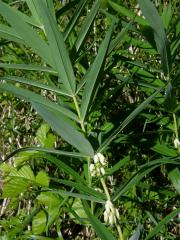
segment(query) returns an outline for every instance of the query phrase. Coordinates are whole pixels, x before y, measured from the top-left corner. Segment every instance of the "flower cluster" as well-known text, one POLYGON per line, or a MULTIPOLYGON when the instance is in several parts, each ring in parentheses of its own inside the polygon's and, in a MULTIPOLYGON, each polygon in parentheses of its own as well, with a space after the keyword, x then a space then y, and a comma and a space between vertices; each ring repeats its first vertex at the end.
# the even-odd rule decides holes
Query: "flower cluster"
POLYGON ((100 153, 96 153, 98 154, 95 154, 93 159, 94 161, 94 163, 90 164, 90 170, 91 174, 93 177, 96 176, 105 175, 105 170, 104 168, 107 164, 105 157, 100 153))
POLYGON ((117 223, 117 220, 121 219, 120 218, 119 213, 117 208, 115 208, 110 200, 107 200, 105 205, 104 218, 105 223, 110 223, 108 224, 112 225, 117 223))

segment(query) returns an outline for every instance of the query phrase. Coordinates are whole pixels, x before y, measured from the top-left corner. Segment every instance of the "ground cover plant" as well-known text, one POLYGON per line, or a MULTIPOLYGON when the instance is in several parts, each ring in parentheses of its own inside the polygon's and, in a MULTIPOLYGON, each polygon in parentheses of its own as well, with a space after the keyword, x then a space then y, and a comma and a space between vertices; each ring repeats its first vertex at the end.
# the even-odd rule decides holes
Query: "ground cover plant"
POLYGON ((179 61, 180 27, 178 8, 178 1, 110 1, 101 0, 61 1, 42 0, 6 1, 0 0, 0 68, 1 148, 1 182, 0 235, 2 239, 131 239, 178 239, 180 232, 179 218, 180 214, 179 197, 180 190, 179 155, 180 151, 179 132, 179 61))

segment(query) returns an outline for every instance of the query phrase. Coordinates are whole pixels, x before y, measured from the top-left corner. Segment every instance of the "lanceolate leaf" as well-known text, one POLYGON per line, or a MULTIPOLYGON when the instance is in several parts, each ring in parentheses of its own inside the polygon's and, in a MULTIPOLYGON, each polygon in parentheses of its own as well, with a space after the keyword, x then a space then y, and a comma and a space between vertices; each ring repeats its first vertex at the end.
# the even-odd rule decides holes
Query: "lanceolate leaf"
POLYGON ((0 37, 3 38, 8 39, 6 40, 13 41, 19 43, 24 44, 24 42, 22 38, 15 32, 17 31, 12 30, 14 29, 10 27, 2 24, 0 24, 0 37))
POLYGON ((58 26, 53 17, 50 13, 48 9, 42 1, 43 0, 37 0, 33 3, 35 3, 36 7, 38 10, 38 12, 41 17, 44 27, 48 40, 50 47, 51 55, 53 58, 55 64, 55 68, 59 75, 60 79, 68 93, 72 95, 75 94, 76 83, 75 82, 75 78, 71 62, 65 45, 62 33, 59 31, 58 26))
POLYGON ((4 63, 0 63, 0 68, 4 68, 7 69, 5 68, 15 69, 19 69, 31 71, 36 71, 45 72, 55 75, 57 75, 57 73, 54 69, 47 67, 35 65, 29 64, 16 64, 4 63))
POLYGON ((27 79, 21 77, 11 76, 5 76, 7 77, 2 77, 1 80, 5 80, 8 81, 8 80, 17 82, 26 84, 27 85, 33 86, 39 88, 43 90, 48 90, 48 91, 56 93, 62 95, 66 96, 70 96, 67 92, 56 87, 52 87, 45 84, 43 84, 33 80, 27 79))
POLYGON ((83 11, 86 4, 88 0, 81 0, 78 5, 76 10, 66 28, 64 32, 64 40, 66 40, 76 24, 80 16, 82 11, 83 11))
POLYGON ((171 61, 170 50, 168 42, 163 25, 163 24, 157 10, 152 2, 149 0, 143 1, 145 0, 140 0, 138 1, 143 14, 152 28, 154 32, 154 39, 156 43, 158 51, 161 56, 161 58, 162 68, 165 74, 169 74, 169 73, 171 69, 171 61))
POLYGON ((54 65, 53 58, 52 60, 51 52, 49 47, 43 39, 41 39, 37 32, 28 24, 18 15, 14 9, 1 1, 0 2, 0 14, 4 17, 5 17, 8 22, 12 27, 15 32, 19 35, 28 46, 32 47, 35 52, 41 57, 49 64, 52 66, 54 65))
POLYGON ((123 6, 119 5, 120 4, 115 3, 115 1, 108 0, 109 5, 116 11, 121 14, 128 17, 132 20, 138 23, 139 24, 143 25, 147 25, 147 24, 146 20, 136 14, 132 11, 128 9, 123 6))
POLYGON ((84 137, 82 133, 81 133, 75 128, 73 123, 68 119, 61 114, 54 110, 53 109, 41 104, 37 103, 33 103, 33 106, 37 111, 43 118, 62 138, 73 146, 77 149, 82 153, 86 154, 89 156, 93 156, 93 149, 91 145, 88 140, 84 137))
POLYGON ((29 90, 20 88, 15 86, 15 85, 3 83, 4 84, 0 84, 0 90, 4 90, 5 91, 13 94, 17 96, 18 97, 20 97, 31 103, 34 102, 38 103, 43 104, 52 109, 58 113, 58 112, 76 121, 80 121, 79 120, 77 116, 77 115, 68 109, 60 106, 44 97, 29 90))
POLYGON ((93 91, 98 80, 98 78, 99 74, 103 67, 103 64, 105 60, 106 54, 108 50, 109 44, 114 26, 113 23, 106 35, 105 38, 101 44, 100 48, 99 49, 98 54, 95 59, 93 63, 90 68, 85 75, 83 81, 85 80, 86 84, 85 83, 85 88, 83 93, 81 109, 81 118, 84 120, 86 116, 89 106, 91 102, 93 91))
POLYGON ((100 6, 100 0, 96 0, 91 9, 91 10, 87 16, 79 33, 78 32, 78 37, 75 44, 76 51, 78 51, 80 48, 85 39, 86 36, 93 22, 98 10, 100 6))

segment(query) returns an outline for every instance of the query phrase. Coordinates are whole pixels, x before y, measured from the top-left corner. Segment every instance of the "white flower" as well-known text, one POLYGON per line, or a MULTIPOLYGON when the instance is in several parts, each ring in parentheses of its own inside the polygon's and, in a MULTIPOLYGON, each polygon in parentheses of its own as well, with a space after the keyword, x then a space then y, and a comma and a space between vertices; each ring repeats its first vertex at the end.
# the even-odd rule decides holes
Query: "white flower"
POLYGON ((109 200, 107 200, 105 205, 105 209, 107 213, 109 213, 113 207, 113 205, 111 201, 109 200))
POLYGON ((174 141, 174 144, 175 148, 176 148, 180 147, 180 142, 178 138, 177 137, 174 141))
POLYGON ((97 153, 97 155, 99 159, 100 162, 103 166, 106 165, 105 157, 100 153, 97 153))
POLYGON ((94 157, 94 162, 96 165, 99 161, 99 159, 98 154, 95 154, 94 157))
POLYGON ((105 170, 102 166, 100 169, 101 174, 104 175, 105 175, 105 170))
POLYGON ((100 153, 98 153, 94 155, 94 162, 95 164, 100 162, 102 165, 106 165, 105 157, 100 153))
POLYGON ((116 224, 118 219, 120 218, 119 215, 118 209, 116 209, 113 205, 113 203, 109 200, 107 200, 105 204, 104 219, 105 223, 109 223, 111 225, 116 224))
POLYGON ((120 217, 118 209, 115 209, 116 218, 119 219, 120 219, 120 217))
POLYGON ((90 167, 89 168, 92 176, 96 176, 96 172, 95 165, 94 164, 90 164, 90 167))

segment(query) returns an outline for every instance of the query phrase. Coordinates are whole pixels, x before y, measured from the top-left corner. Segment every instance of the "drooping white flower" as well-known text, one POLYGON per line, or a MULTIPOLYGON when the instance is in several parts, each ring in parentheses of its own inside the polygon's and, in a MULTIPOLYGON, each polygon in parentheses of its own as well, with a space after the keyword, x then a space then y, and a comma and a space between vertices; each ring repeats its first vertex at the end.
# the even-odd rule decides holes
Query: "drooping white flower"
POLYGON ((120 217, 119 218, 119 214, 118 209, 115 208, 113 204, 110 200, 107 200, 105 204, 104 219, 105 223, 109 223, 111 225, 116 224, 120 217))
POLYGON ((177 137, 174 141, 174 144, 175 148, 176 148, 180 147, 180 142, 178 138, 177 137))

